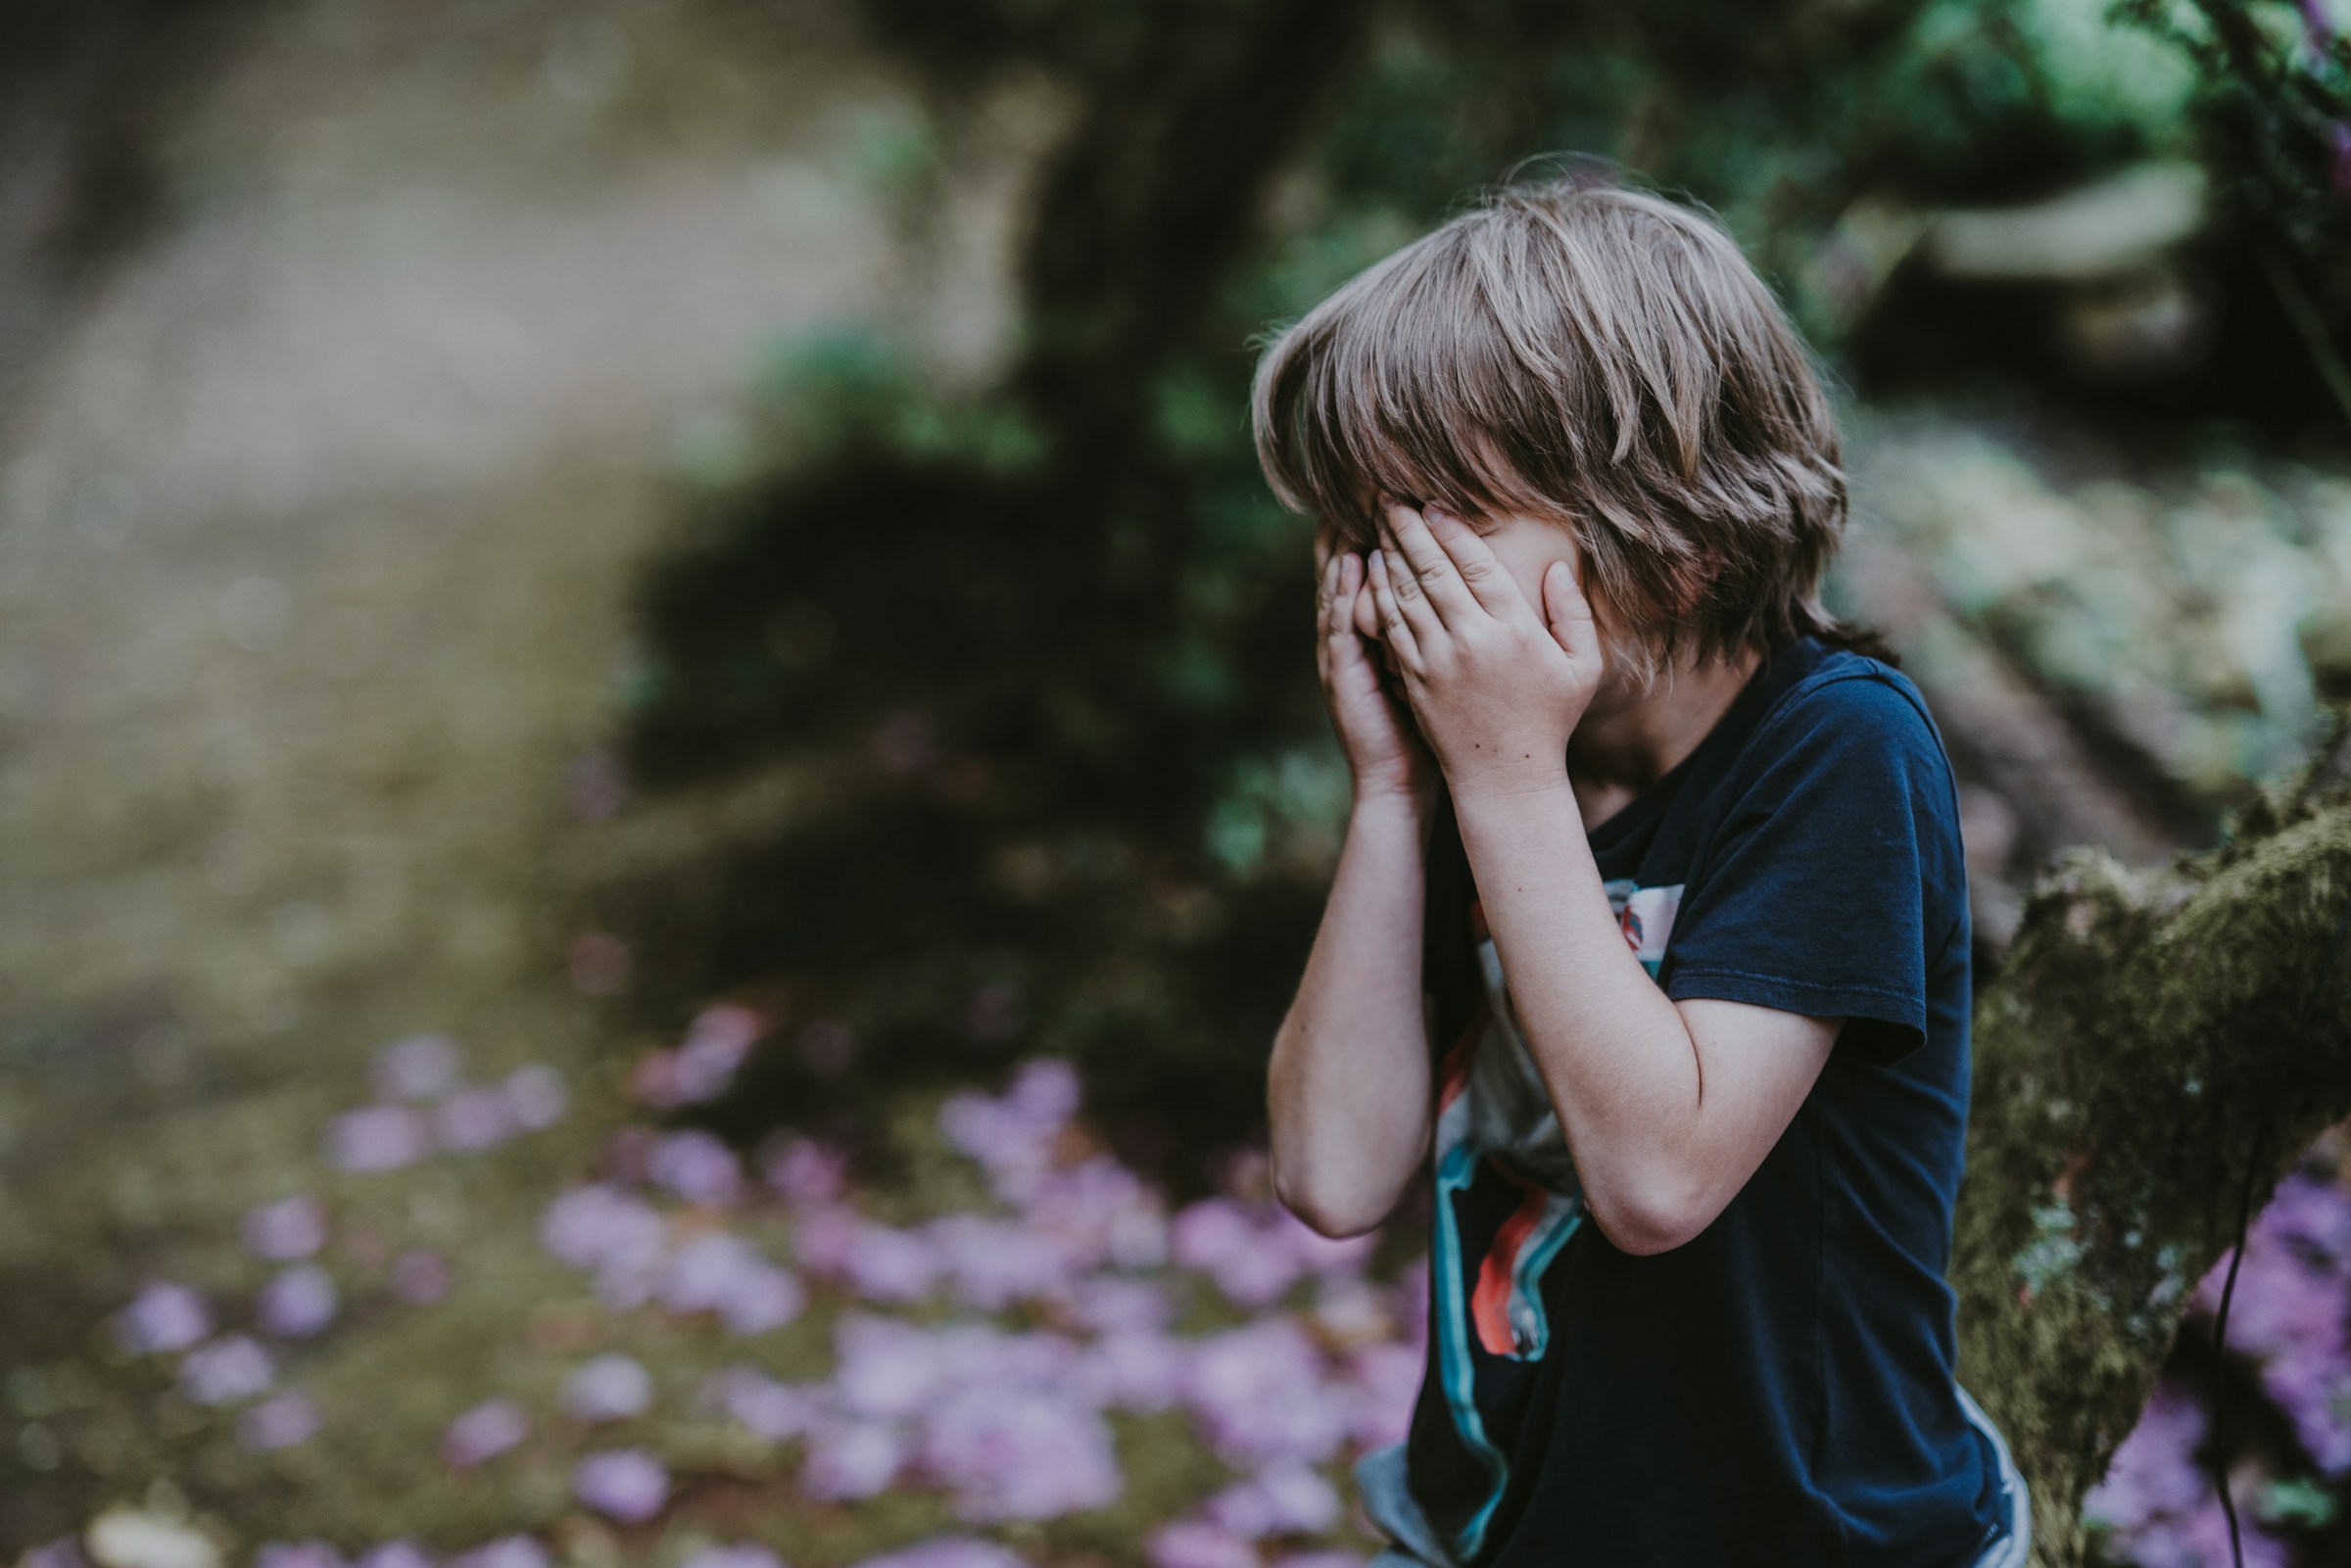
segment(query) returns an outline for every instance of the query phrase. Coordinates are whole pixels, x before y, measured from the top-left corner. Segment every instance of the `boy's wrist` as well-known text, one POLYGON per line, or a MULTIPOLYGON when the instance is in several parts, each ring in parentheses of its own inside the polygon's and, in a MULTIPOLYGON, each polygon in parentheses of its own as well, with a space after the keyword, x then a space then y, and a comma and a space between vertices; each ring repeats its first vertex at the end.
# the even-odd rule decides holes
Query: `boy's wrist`
POLYGON ((1455 800, 1458 813, 1513 808, 1552 801, 1563 796, 1572 801, 1573 793, 1563 761, 1485 768, 1458 779, 1449 777, 1447 784, 1455 800))
POLYGON ((1437 792, 1434 787, 1409 788, 1400 786, 1359 787, 1354 792, 1348 827, 1350 833, 1368 828, 1411 827, 1418 833, 1424 833, 1433 816, 1437 792))

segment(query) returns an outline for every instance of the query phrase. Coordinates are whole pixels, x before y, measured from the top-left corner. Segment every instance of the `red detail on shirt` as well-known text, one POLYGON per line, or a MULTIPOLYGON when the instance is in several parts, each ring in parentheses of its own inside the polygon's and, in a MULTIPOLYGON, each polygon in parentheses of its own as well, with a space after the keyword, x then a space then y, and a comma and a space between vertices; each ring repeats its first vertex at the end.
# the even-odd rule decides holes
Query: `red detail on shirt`
POLYGON ((1471 1316, 1481 1347, 1490 1354, 1500 1356, 1515 1354, 1517 1347, 1508 1312, 1520 1253, 1548 1211, 1549 1195, 1544 1189, 1490 1159, 1487 1164, 1501 1175, 1522 1189, 1519 1205, 1499 1228, 1482 1260, 1471 1300, 1471 1316))

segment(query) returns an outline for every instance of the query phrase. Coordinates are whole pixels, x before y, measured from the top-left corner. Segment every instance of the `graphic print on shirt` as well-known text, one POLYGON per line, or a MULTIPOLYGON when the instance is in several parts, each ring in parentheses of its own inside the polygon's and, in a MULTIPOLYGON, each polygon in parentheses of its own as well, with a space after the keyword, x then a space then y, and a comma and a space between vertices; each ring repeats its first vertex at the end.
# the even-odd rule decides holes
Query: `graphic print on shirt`
MULTIPOLYGON (((1475 1399, 1476 1367, 1469 1343, 1490 1356, 1524 1362, 1541 1359, 1549 1344, 1549 1325, 1541 1295, 1541 1278, 1583 1224, 1586 1207, 1559 1120, 1518 1024, 1481 905, 1473 899, 1467 916, 1483 983, 1478 1007, 1440 1066, 1435 1148, 1437 1256, 1454 1263, 1434 1270, 1436 1356, 1446 1404, 1458 1437, 1487 1477, 1487 1495, 1455 1533, 1454 1550, 1463 1561, 1475 1558, 1510 1479, 1507 1459, 1489 1437, 1475 1399), (1475 1259, 1466 1254, 1456 1200, 1482 1174, 1517 1190, 1516 1204, 1475 1259)), ((1620 879, 1604 884, 1627 943, 1654 978, 1658 971, 1681 900, 1683 885, 1644 888, 1620 879)))

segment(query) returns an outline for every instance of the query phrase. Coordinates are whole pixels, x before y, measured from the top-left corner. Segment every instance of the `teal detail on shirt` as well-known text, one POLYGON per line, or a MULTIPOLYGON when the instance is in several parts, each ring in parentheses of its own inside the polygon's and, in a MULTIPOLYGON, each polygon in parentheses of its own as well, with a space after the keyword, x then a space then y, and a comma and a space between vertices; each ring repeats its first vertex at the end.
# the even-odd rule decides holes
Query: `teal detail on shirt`
POLYGON ((1435 1328, 1444 1395, 1455 1426, 1463 1444, 1492 1479, 1489 1493, 1454 1541, 1455 1555, 1464 1561, 1477 1556, 1489 1522, 1502 1500, 1509 1475, 1507 1459, 1488 1438, 1474 1399, 1474 1371, 1466 1337, 1468 1314, 1462 1284, 1462 1252, 1452 1195, 1468 1187, 1480 1153, 1465 1142, 1446 1152, 1436 1174, 1435 1225, 1438 1243, 1431 1261, 1436 1295, 1435 1328))

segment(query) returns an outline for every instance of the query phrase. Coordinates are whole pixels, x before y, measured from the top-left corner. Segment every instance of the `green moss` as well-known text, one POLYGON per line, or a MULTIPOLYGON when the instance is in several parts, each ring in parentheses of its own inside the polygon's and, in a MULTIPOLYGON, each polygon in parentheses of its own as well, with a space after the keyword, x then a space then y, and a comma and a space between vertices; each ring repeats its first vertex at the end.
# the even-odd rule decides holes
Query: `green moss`
POLYGON ((2007 1432, 2037 1497, 2038 1561, 2047 1568, 2082 1563, 2087 1545, 2079 1503, 2131 1425, 2173 1337, 2189 1282, 2209 1269, 2232 1231, 2234 1198, 2258 1150, 2257 1190, 2266 1192, 2318 1130, 2351 1111, 2350 1010, 2333 957, 2351 895, 2351 799, 2307 790, 2280 794, 2245 816, 2228 845, 2156 874, 2133 873, 2094 853, 2071 857, 2032 896, 2007 971, 1978 1009, 1970 1173, 1958 1213, 1953 1280, 1962 1297, 1962 1377, 2007 1432))

